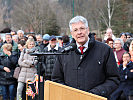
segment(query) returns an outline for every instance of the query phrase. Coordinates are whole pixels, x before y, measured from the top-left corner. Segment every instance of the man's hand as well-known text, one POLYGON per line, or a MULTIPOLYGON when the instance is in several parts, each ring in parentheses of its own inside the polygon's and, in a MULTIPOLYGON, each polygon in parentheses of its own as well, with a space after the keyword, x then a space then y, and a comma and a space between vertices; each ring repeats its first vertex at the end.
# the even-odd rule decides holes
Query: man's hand
POLYGON ((4 69, 6 72, 10 72, 10 69, 8 67, 4 67, 4 69))
POLYGON ((127 61, 123 61, 123 67, 126 67, 128 63, 127 61))
POLYGON ((4 49, 3 52, 9 56, 11 55, 11 51, 8 51, 4 49))
POLYGON ((131 69, 130 72, 133 72, 133 69, 131 69))

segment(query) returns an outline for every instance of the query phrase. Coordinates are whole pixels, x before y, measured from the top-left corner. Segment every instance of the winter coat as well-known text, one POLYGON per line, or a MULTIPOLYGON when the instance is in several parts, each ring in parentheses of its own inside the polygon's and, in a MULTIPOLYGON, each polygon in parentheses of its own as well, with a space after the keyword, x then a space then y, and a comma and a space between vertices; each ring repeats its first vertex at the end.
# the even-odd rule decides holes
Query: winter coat
POLYGON ((43 51, 46 46, 45 44, 41 43, 41 44, 36 46, 38 49, 38 51, 43 52, 43 51))
POLYGON ((37 74, 37 70, 35 66, 37 64, 37 60, 35 60, 35 56, 32 56, 28 53, 33 53, 31 51, 33 50, 31 49, 25 49, 21 52, 20 57, 18 61, 18 63, 21 68, 21 70, 18 78, 18 82, 22 82, 26 83, 27 81, 28 80, 33 81, 35 77, 35 74, 37 74))
POLYGON ((13 74, 15 69, 18 62, 18 57, 17 52, 11 52, 11 55, 9 56, 4 54, 4 52, 1 56, 0 54, 0 84, 3 85, 8 85, 15 84, 17 82, 16 79, 13 78, 13 77, 9 79, 5 78, 7 77, 7 74, 10 74, 4 70, 4 67, 8 67, 11 71, 12 76, 13 74))
POLYGON ((115 59, 113 52, 111 48, 105 44, 94 40, 94 37, 91 35, 89 35, 90 39, 89 41, 88 48, 84 53, 82 56, 81 54, 78 50, 78 49, 73 50, 75 51, 71 51, 67 54, 69 55, 59 55, 57 59, 53 70, 52 77, 52 81, 54 81, 63 84, 79 89, 89 92, 99 95, 107 97, 118 87, 119 83, 119 76, 117 67, 115 59))
MULTIPOLYGON (((51 77, 54 65, 57 58, 57 55, 48 55, 44 56, 45 70, 44 74, 45 72, 45 78, 46 80, 48 76, 49 77, 48 80, 50 78, 51 81, 51 77)), ((50 46, 49 44, 48 46, 44 48, 43 52, 48 53, 55 53, 59 52, 59 51, 61 48, 57 46, 53 49, 49 49, 49 50, 47 49, 51 47, 50 46)))
POLYGON ((117 51, 115 49, 114 52, 116 52, 117 58, 120 64, 122 64, 123 63, 122 56, 124 52, 126 52, 122 47, 121 49, 117 51))

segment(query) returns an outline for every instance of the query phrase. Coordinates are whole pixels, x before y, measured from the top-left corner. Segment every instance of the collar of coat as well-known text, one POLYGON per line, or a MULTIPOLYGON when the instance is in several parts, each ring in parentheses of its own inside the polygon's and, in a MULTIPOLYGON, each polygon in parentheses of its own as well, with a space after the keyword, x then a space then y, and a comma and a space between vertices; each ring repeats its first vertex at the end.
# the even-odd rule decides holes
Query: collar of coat
MULTIPOLYGON (((49 52, 52 48, 51 49, 50 44, 48 44, 47 48, 48 46, 48 50, 49 52)), ((58 51, 58 46, 56 45, 54 49, 58 51)))
MULTIPOLYGON (((90 32, 89 37, 90 39, 88 44, 88 49, 86 50, 86 52, 89 51, 95 45, 95 38, 94 38, 94 35, 91 34, 90 32)), ((78 49, 75 50, 76 53, 81 54, 78 49)), ((76 41, 73 39, 71 43, 75 43, 76 44, 76 41)), ((76 48, 78 48, 76 47, 76 48)))
MULTIPOLYGON (((12 47, 14 45, 14 41, 12 39, 11 45, 12 43, 12 47)), ((6 43, 7 43, 7 41, 3 42, 6 43)))
MULTIPOLYGON (((0 57, 2 57, 9 56, 3 52, 1 52, 0 55, 0 57)), ((15 51, 11 51, 11 55, 14 55, 12 56, 17 55, 19 54, 15 51)))

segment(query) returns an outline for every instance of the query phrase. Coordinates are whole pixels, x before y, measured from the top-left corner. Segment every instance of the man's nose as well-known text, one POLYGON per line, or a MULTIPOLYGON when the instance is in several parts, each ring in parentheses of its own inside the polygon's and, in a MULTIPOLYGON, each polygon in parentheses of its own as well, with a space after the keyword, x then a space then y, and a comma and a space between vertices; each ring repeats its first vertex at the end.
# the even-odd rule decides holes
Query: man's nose
POLYGON ((81 29, 78 29, 77 33, 80 34, 82 33, 81 29))

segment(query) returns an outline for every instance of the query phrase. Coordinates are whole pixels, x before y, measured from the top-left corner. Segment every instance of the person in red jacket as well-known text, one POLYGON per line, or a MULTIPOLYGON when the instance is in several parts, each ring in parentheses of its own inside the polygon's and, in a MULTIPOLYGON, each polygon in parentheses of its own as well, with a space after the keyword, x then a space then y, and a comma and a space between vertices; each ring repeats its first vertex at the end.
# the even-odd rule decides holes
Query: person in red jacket
POLYGON ((122 64, 123 63, 122 56, 124 52, 126 52, 123 48, 124 44, 123 40, 119 38, 116 38, 114 41, 114 49, 115 47, 114 52, 115 58, 118 65, 122 64))

